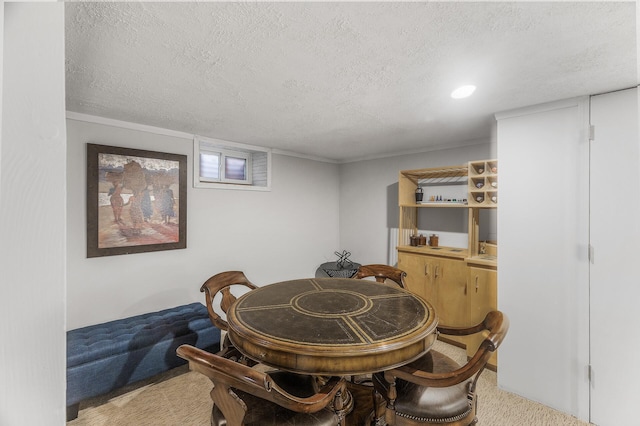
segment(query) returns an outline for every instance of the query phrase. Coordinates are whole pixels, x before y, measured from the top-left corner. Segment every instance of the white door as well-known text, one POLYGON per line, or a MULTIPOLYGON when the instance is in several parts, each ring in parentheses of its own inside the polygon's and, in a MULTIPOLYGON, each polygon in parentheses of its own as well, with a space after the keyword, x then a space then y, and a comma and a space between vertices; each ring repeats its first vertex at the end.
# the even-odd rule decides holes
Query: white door
POLYGON ((499 353, 498 384, 502 388, 586 420, 589 415, 588 346, 589 332, 589 287, 588 234, 589 184, 588 98, 580 98, 499 114, 497 131, 499 170, 498 238, 499 242, 498 307, 511 318, 511 327, 499 353))
POLYGON ((592 372, 591 387, 591 422, 601 426, 631 424, 636 421, 640 378, 640 274, 640 159, 640 144, 638 136, 638 89, 632 89, 591 97, 591 122, 594 126, 594 140, 591 144, 590 239, 594 251, 590 271, 590 351, 592 372))

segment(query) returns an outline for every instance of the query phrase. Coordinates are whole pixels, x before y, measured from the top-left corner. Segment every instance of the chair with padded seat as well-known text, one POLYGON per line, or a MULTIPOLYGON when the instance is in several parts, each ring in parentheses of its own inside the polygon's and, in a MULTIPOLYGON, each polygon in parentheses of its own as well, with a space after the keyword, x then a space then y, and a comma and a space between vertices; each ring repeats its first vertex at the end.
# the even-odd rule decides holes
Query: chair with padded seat
POLYGON ((353 278, 358 279, 362 279, 370 277, 374 277, 377 282, 383 283, 389 280, 391 280, 402 288, 405 288, 405 278, 407 274, 406 272, 394 267, 382 264, 371 264, 369 265, 363 265, 359 267, 353 278))
POLYGON ((461 366, 449 357, 433 349, 417 360, 406 365, 383 372, 374 374, 373 379, 376 390, 386 401, 386 406, 375 414, 382 424, 382 415, 387 425, 406 426, 422 426, 439 425, 462 426, 477 424, 477 400, 476 387, 478 379, 492 354, 501 344, 508 330, 509 324, 508 318, 501 311, 490 311, 480 324, 466 328, 438 327, 438 333, 443 334, 461 336, 488 332, 475 354, 465 365, 461 366))
MULTIPOLYGON (((212 323, 226 333, 220 346, 221 348, 217 355, 248 366, 253 367, 260 363, 245 356, 232 344, 227 334, 228 324, 225 318, 229 308, 241 294, 259 288, 250 281, 242 271, 227 271, 216 274, 205 281, 200 290, 205 293, 207 309, 212 323), (222 295, 219 301, 220 311, 216 311, 216 304, 214 300, 218 294, 222 295)), ((307 387, 312 384, 317 388, 320 378, 286 371, 280 371, 269 368, 270 377, 280 386, 286 389, 293 389, 301 387, 307 387)))
POLYGON ((345 380, 337 377, 330 378, 324 386, 318 388, 314 379, 304 383, 299 381, 283 384, 274 379, 271 373, 262 372, 218 355, 209 353, 189 345, 182 345, 177 350, 177 355, 189 362, 190 369, 208 377, 214 386, 210 394, 213 404, 211 419, 211 426, 276 426, 280 425, 319 426, 344 425, 344 410, 342 410, 342 395, 345 391, 345 380))

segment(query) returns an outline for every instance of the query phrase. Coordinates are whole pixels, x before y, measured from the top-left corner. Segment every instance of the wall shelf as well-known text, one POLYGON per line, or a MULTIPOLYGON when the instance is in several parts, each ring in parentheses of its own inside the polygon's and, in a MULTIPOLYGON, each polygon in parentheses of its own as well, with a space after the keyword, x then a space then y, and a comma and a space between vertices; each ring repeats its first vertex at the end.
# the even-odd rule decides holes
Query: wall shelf
POLYGON ((448 166, 446 167, 432 168, 428 169, 406 170, 402 172, 407 178, 411 180, 419 186, 429 186, 452 185, 467 184, 468 166, 448 166))
POLYGON ((465 165, 430 168, 400 171, 398 185, 400 214, 398 246, 409 246, 410 237, 417 233, 419 229, 427 229, 418 225, 418 210, 422 208, 464 208, 469 209, 469 241, 468 246, 471 256, 478 255, 479 209, 494 209, 498 207, 498 163, 497 159, 470 161, 465 165), (424 193, 423 202, 416 202, 415 192, 420 187, 430 185, 448 185, 455 184, 460 185, 466 185, 464 192, 466 199, 460 200, 460 195, 453 197, 451 201, 433 200, 424 193))

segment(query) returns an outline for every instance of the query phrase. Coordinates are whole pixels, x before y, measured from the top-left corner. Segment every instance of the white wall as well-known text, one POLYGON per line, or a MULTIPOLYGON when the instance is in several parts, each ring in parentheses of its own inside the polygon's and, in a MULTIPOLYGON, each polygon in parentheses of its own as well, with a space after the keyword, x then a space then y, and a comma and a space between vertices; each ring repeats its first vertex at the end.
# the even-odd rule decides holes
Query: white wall
MULTIPOLYGON (((473 141, 467 146, 449 149, 443 149, 409 155, 340 164, 340 251, 344 249, 352 253, 351 260, 364 264, 376 263, 395 264, 397 258, 395 250, 398 238, 394 232, 397 228, 399 219, 398 198, 398 176, 400 170, 415 169, 453 165, 462 165, 471 160, 495 158, 495 148, 488 139, 473 141)), ((463 221, 468 221, 465 215, 463 221)), ((441 241, 441 245, 447 244, 441 241)))
POLYGON ((591 362, 593 372, 591 386, 591 421, 601 426, 626 424, 635 414, 636 396, 633 391, 640 381, 640 365, 636 360, 640 351, 640 339, 637 332, 640 328, 640 318, 637 314, 637 303, 640 297, 637 272, 638 242, 640 238, 640 201, 638 190, 640 183, 640 153, 638 107, 638 89, 630 89, 591 97, 591 119, 595 129, 595 139, 591 144, 591 199, 590 238, 594 254, 590 268, 591 362))
POLYGON ((212 275, 227 270, 242 270, 255 284, 260 285, 282 280, 314 275, 318 265, 334 257, 333 252, 339 248, 338 195, 339 191, 338 166, 334 164, 274 154, 272 169, 272 190, 268 192, 192 188, 192 141, 182 138, 68 119, 68 174, 67 185, 68 207, 68 249, 67 320, 69 329, 197 301, 204 302, 204 296, 199 291, 201 284, 212 275), (188 190, 187 249, 93 258, 86 258, 86 214, 85 209, 86 177, 86 146, 87 142, 188 155, 188 190))
POLYGON ((0 299, 0 334, 2 341, 0 352, 0 424, 4 426, 43 425, 62 425, 65 419, 65 260, 66 256, 65 237, 65 191, 66 143, 64 112, 64 5, 60 3, 37 4, 31 3, 3 3, 4 19, 2 102, 2 140, 0 146, 0 266, 2 281, 2 295, 0 299))
POLYGON ((589 194, 588 106, 585 98, 544 105, 501 114, 498 118, 498 157, 500 161, 500 206, 498 211, 499 256, 498 279, 498 305, 511 319, 510 331, 500 350, 498 381, 500 387, 588 421, 589 403, 587 367, 589 360, 588 334, 589 330, 588 301, 589 290, 588 237, 589 194))

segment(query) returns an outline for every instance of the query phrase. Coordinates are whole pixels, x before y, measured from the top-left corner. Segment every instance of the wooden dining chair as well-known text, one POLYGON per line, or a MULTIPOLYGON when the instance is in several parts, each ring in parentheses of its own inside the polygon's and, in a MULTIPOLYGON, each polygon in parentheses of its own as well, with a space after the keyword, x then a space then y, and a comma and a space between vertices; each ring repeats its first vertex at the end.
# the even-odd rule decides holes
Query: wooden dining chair
POLYGON ((189 345, 182 345, 177 350, 177 355, 188 361, 190 369, 208 377, 214 386, 210 394, 213 404, 211 419, 211 426, 275 426, 289 424, 294 425, 315 425, 319 426, 340 425, 344 426, 344 412, 342 404, 342 396, 345 391, 345 380, 337 377, 331 378, 319 389, 313 379, 304 384, 296 381, 293 386, 286 387, 273 378, 271 373, 265 373, 220 356, 206 352, 189 345))
MULTIPOLYGON (((247 357, 233 345, 228 336, 228 324, 225 318, 229 308, 241 294, 253 290, 258 287, 250 281, 242 271, 225 271, 211 277, 202 285, 200 290, 205 293, 208 312, 212 323, 223 331, 224 335, 220 350, 217 355, 248 366, 253 367, 260 363, 247 357), (221 296, 218 304, 214 299, 219 293, 221 296), (219 311, 215 310, 219 304, 219 311)), ((311 382, 318 382, 318 378, 285 371, 279 371, 269 368, 269 372, 279 385, 286 388, 306 386, 311 382)))
POLYGON ((200 291, 205 293, 206 297, 206 304, 210 318, 213 324, 220 329, 226 331, 228 330, 228 324, 222 316, 222 313, 226 319, 226 314, 230 306, 236 300, 236 296, 232 292, 235 286, 241 291, 245 292, 253 290, 257 288, 245 275, 242 271, 225 271, 217 274, 211 277, 202 284, 200 291), (220 307, 221 312, 216 312, 214 303, 214 299, 218 293, 221 294, 220 307))
POLYGON ((371 264, 369 265, 363 265, 359 267, 353 278, 362 279, 370 277, 374 277, 377 282, 383 283, 389 280, 391 280, 402 288, 405 288, 405 283, 404 281, 407 274, 406 272, 394 267, 382 264, 371 264))
POLYGON ((201 286, 200 291, 205 293, 205 299, 209 317, 212 323, 221 330, 224 336, 221 345, 220 355, 251 365, 256 363, 246 358, 235 349, 231 343, 226 332, 228 331, 228 324, 226 320, 226 315, 229 308, 236 300, 237 296, 257 288, 257 286, 250 281, 242 271, 226 271, 214 275, 205 281, 201 286), (214 300, 220 294, 219 301, 214 300))
POLYGON ((490 311, 480 324, 467 328, 438 327, 438 333, 443 334, 461 336, 484 332, 488 334, 474 355, 465 365, 461 366, 450 358, 435 350, 431 350, 421 358, 409 364, 384 372, 374 374, 373 379, 377 392, 383 396, 387 404, 376 414, 379 419, 383 416, 388 425, 405 426, 424 426, 437 425, 464 426, 476 424, 477 400, 476 387, 478 379, 492 354, 499 347, 506 335, 509 325, 508 319, 501 311, 490 311))

